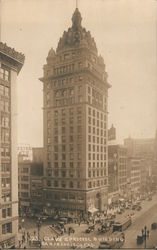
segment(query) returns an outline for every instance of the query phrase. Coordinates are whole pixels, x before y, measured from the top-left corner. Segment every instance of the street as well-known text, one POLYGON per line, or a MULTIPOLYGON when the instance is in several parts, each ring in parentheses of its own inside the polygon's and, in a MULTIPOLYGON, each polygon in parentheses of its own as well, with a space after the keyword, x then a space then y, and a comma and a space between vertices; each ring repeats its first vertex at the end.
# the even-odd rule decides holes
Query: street
MULTIPOLYGON (((42 223, 40 230, 40 238, 42 242, 42 247, 47 248, 51 248, 55 247, 62 248, 76 247, 77 246, 81 248, 87 248, 85 247, 94 248, 98 248, 100 241, 105 241, 107 236, 111 235, 111 231, 107 233, 99 233, 97 228, 100 228, 100 224, 95 224, 95 230, 89 233, 85 233, 85 230, 90 226, 82 222, 80 225, 75 223, 66 224, 65 227, 67 230, 63 235, 57 236, 54 229, 49 227, 54 221, 48 220, 42 223), (75 233, 68 234, 68 227, 72 227, 75 231, 75 233)), ((128 229, 124 231, 125 235, 125 242, 122 248, 144 248, 144 244, 138 246, 136 242, 137 235, 141 235, 141 231, 145 224, 150 231, 150 235, 148 240, 147 238, 147 247, 153 247, 157 245, 156 230, 151 230, 151 225, 153 222, 157 222, 157 196, 155 195, 151 201, 142 201, 142 210, 140 211, 127 210, 122 214, 116 214, 116 221, 128 216, 128 215, 132 214, 132 225, 128 229)), ((25 221, 23 225, 23 230, 30 233, 32 241, 37 240, 38 232, 36 221, 32 219, 25 218, 25 221)))
POLYGON ((142 245, 137 245, 136 242, 137 235, 141 235, 141 231, 145 224, 150 231, 150 236, 147 240, 147 246, 148 248, 152 248, 157 245, 157 240, 156 236, 157 232, 155 230, 151 230, 151 225, 153 222, 157 222, 157 212, 156 214, 157 208, 157 199, 156 195, 153 199, 153 200, 151 203, 152 206, 150 207, 149 201, 145 201, 145 206, 142 211, 133 218, 133 221, 132 226, 125 231, 125 235, 126 241, 123 247, 126 248, 130 248, 128 247, 134 248, 134 247, 138 248, 142 248, 144 247, 143 243, 142 245))

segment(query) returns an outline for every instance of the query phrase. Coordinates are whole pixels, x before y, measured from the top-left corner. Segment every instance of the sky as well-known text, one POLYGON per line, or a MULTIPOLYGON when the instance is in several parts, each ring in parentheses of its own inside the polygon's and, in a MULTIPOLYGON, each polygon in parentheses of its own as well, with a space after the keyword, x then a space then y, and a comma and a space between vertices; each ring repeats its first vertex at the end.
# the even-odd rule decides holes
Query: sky
MULTIPOLYGON (((98 51, 103 57, 105 62, 109 83, 113 86, 109 89, 108 98, 108 103, 109 117, 108 126, 114 125, 117 130, 117 139, 121 144, 124 138, 130 136, 134 138, 145 138, 154 137, 157 126, 157 0, 78 0, 78 7, 82 16, 82 26, 89 30, 94 38, 97 45, 98 51)), ((39 147, 43 145, 43 98, 42 83, 38 80, 43 74, 43 66, 46 62, 46 58, 51 47, 56 49, 59 39, 62 35, 64 30, 67 30, 71 25, 71 18, 76 6, 76 0, 1 0, 2 4, 1 9, 1 41, 21 52, 25 54, 25 63, 18 77, 17 85, 18 89, 18 143, 27 143, 34 147, 39 147)))

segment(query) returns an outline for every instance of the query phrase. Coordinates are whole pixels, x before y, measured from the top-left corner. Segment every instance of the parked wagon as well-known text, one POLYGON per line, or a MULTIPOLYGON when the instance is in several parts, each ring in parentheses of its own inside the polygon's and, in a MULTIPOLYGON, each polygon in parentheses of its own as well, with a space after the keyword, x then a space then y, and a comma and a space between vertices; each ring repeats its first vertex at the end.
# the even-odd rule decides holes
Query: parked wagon
POLYGON ((143 236, 141 235, 137 235, 137 243, 138 245, 143 243, 143 236))

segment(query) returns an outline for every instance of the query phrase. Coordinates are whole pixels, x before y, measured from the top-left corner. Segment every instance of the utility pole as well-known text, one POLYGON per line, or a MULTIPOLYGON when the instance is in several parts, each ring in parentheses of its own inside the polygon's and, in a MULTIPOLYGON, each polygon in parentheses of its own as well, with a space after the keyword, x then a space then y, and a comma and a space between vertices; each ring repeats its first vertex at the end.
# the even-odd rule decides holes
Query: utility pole
POLYGON ((146 225, 142 230, 142 236, 144 240, 144 247, 146 250, 146 243, 148 237, 149 239, 149 229, 148 231, 146 225))

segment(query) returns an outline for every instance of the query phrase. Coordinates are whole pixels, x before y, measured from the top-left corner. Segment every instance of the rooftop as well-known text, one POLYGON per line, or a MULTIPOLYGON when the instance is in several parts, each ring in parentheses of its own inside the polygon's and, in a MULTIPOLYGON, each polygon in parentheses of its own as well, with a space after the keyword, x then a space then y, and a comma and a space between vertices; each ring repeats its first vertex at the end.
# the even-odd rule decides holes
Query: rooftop
POLYGON ((17 52, 15 49, 8 46, 6 45, 8 44, 4 43, 0 42, 0 53, 7 57, 11 58, 12 60, 16 61, 17 64, 21 66, 19 68, 18 66, 18 70, 19 72, 21 68, 24 63, 25 59, 25 58, 24 54, 17 52))

